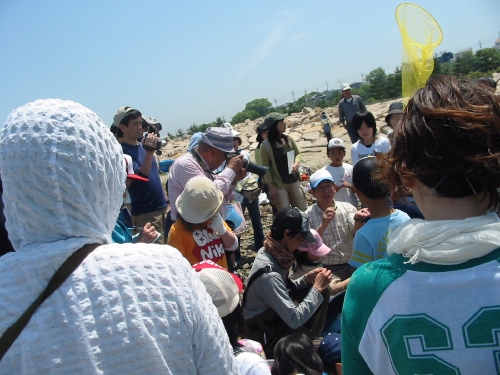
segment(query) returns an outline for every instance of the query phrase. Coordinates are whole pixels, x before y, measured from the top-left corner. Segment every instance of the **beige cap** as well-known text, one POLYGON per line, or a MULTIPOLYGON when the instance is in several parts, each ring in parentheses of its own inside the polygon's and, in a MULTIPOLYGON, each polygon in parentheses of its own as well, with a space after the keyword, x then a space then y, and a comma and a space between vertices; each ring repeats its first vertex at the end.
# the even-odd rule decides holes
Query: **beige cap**
POLYGON ((186 184, 184 189, 177 199, 176 202, 177 210, 184 220, 190 223, 196 224, 205 222, 213 216, 220 208, 223 202, 224 192, 219 191, 213 182, 205 176, 197 176, 190 179, 186 184))

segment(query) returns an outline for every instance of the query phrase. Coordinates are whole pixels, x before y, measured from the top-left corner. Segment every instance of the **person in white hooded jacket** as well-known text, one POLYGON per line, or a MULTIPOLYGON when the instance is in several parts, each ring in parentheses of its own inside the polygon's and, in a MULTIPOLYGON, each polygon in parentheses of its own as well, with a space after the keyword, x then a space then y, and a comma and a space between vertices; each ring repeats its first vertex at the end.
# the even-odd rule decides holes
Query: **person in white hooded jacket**
POLYGON ((500 328, 500 222, 494 211, 499 207, 500 165, 500 101, 492 92, 476 83, 438 76, 432 79, 411 98, 394 133, 393 149, 380 165, 382 178, 400 194, 407 188, 413 189, 414 198, 425 219, 413 219, 405 222, 390 235, 387 250, 388 258, 363 265, 352 276, 345 298, 342 321, 342 362, 344 375, 387 374, 498 374, 500 346, 498 335, 500 328))
POLYGON ((38 296, 60 265, 73 253, 86 244, 100 244, 76 269, 50 297, 41 304, 0 362, 0 374, 223 374, 238 374, 237 368, 224 327, 210 298, 188 263, 177 250, 171 247, 151 244, 111 244, 111 234, 121 205, 126 175, 121 147, 112 134, 95 113, 75 102, 50 99, 35 101, 13 111, 0 131, 0 169, 3 182, 6 224, 15 251, 0 258, 0 336, 4 333, 24 312, 38 296))

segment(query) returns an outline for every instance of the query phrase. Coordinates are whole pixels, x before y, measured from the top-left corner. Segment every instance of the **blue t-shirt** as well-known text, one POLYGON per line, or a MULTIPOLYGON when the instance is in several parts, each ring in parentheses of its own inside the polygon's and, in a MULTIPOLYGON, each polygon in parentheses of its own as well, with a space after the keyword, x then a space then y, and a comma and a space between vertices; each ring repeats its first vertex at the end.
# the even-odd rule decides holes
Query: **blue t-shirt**
POLYGON ((395 212, 388 216, 369 220, 354 236, 353 252, 349 264, 355 267, 359 267, 364 264, 375 260, 382 259, 387 257, 387 244, 391 233, 404 222, 411 219, 408 215, 400 210, 396 210, 395 212))
POLYGON ((125 143, 122 143, 122 148, 124 153, 132 156, 134 173, 143 177, 148 178, 149 182, 133 180, 128 189, 130 196, 132 209, 131 214, 135 216, 156 211, 167 207, 166 201, 159 174, 157 162, 153 159, 149 176, 143 175, 140 171, 140 167, 144 159, 146 152, 142 146, 142 143, 136 146, 125 143))

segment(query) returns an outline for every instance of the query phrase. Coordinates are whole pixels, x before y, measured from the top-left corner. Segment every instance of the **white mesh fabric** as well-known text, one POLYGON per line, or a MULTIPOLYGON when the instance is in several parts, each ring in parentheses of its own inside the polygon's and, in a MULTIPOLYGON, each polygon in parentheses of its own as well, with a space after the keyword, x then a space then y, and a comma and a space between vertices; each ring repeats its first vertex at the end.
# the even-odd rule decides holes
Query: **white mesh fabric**
POLYGON ((0 334, 18 318, 45 287, 55 271, 73 252, 88 243, 110 243, 112 230, 116 221, 125 188, 125 174, 121 147, 109 130, 95 113, 75 102, 52 99, 34 101, 13 111, 0 131, 0 172, 4 189, 3 196, 5 207, 6 225, 10 239, 16 251, 2 257, 0 264, 0 309, 4 318, 0 323, 0 334), (12 288, 17 284, 23 290, 16 294, 12 288))
POLYGON ((49 99, 35 101, 17 109, 10 114, 0 134, 0 165, 4 191, 6 226, 15 250, 21 250, 30 244, 55 242, 73 237, 99 239, 101 243, 110 242, 110 234, 114 226, 125 188, 122 150, 114 137, 96 114, 79 104, 71 101, 49 99))

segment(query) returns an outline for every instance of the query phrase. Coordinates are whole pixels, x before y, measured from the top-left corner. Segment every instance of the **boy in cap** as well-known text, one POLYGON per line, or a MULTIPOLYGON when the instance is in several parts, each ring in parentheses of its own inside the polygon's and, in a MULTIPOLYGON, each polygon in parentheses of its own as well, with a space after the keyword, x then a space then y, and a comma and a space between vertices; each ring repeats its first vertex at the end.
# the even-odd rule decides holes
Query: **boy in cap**
POLYGON ((266 355, 270 358, 273 354, 274 348, 279 339, 293 332, 302 332, 308 334, 311 338, 319 336, 322 332, 327 312, 329 299, 328 286, 332 277, 331 272, 322 267, 313 270, 296 280, 291 281, 288 276, 291 267, 295 260, 293 253, 304 241, 313 243, 317 240, 310 231, 308 217, 298 209, 290 207, 282 210, 277 213, 262 248, 258 252, 250 272, 242 304, 246 328, 246 336, 263 344, 266 355), (294 299, 296 292, 308 288, 310 289, 304 298, 296 303, 294 299))
POLYGON ((376 157, 367 157, 359 160, 354 167, 353 172, 353 182, 357 195, 364 207, 368 208, 371 216, 369 221, 356 233, 354 240, 354 250, 349 264, 357 268, 366 263, 387 257, 387 245, 390 234, 401 224, 410 219, 408 215, 401 211, 390 207, 388 203, 388 197, 389 193, 387 187, 379 180, 375 177, 378 172, 378 163, 376 157))
POLYGON ((333 179, 329 172, 325 170, 319 170, 310 176, 311 193, 316 200, 316 202, 308 208, 307 212, 311 225, 321 235, 323 242, 333 251, 321 258, 322 263, 324 267, 332 271, 333 278, 330 287, 330 294, 336 294, 343 291, 347 287, 347 283, 341 283, 350 277, 355 270, 355 268, 348 264, 353 250, 353 236, 363 225, 370 212, 366 209, 362 209, 358 211, 354 206, 349 203, 335 200, 336 193, 333 179))
POLYGON ((327 155, 331 162, 330 164, 323 168, 331 174, 334 184, 336 201, 340 201, 349 203, 356 207, 358 206, 358 201, 353 189, 352 182, 352 175, 353 167, 351 164, 345 163, 343 161, 346 154, 346 149, 343 140, 339 138, 333 138, 328 142, 327 149, 327 155))

